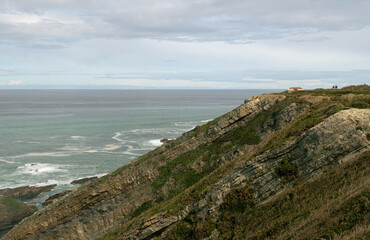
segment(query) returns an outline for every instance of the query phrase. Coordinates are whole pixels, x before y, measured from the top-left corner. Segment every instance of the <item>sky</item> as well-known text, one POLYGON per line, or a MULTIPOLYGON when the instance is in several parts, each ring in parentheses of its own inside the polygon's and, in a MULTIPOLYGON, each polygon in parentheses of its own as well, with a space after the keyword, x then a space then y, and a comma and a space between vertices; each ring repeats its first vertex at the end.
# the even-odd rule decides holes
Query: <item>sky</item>
POLYGON ((306 89, 319 88, 329 88, 335 84, 340 87, 358 84, 370 84, 370 0, 187 0, 1 0, 0 11, 0 88, 116 88, 139 89, 143 88, 164 89, 284 89, 294 86, 301 86, 306 89))

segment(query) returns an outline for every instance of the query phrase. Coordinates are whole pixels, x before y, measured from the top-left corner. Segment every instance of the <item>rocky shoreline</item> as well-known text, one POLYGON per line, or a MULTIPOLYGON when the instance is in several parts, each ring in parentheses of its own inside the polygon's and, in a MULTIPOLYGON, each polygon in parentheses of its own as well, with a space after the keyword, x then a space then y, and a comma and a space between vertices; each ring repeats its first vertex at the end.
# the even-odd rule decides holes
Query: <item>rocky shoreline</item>
POLYGON ((12 198, 20 200, 25 200, 34 198, 44 192, 48 192, 52 190, 52 189, 58 185, 54 184, 52 185, 42 186, 38 187, 34 186, 25 186, 14 188, 12 188, 0 189, 0 196, 3 196, 12 198))
MULTIPOLYGON (((0 213, 1 211, 0 220, 0 238, 6 234, 11 228, 25 218, 31 215, 38 210, 36 206, 32 204, 28 204, 27 201, 37 198, 40 194, 50 192, 58 185, 54 184, 50 185, 42 186, 23 186, 14 188, 10 188, 0 189, 0 213)), ((44 207, 58 200, 66 195, 73 190, 66 190, 52 195, 40 204, 44 207)), ((76 185, 81 185, 99 178, 95 176, 96 177, 90 177, 77 179, 71 182, 71 184, 76 185)))

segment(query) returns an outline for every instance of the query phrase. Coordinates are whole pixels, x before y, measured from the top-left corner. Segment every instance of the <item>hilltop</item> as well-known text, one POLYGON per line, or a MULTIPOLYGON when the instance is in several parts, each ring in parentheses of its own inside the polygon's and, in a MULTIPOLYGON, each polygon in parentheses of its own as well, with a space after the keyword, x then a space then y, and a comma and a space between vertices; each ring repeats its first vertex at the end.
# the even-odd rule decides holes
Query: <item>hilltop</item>
POLYGON ((5 239, 220 239, 345 239, 369 237, 369 219, 370 101, 370 86, 363 85, 337 89, 321 89, 288 93, 266 94, 250 98, 234 110, 186 133, 105 176, 87 183, 76 189, 24 220, 6 235, 5 239))

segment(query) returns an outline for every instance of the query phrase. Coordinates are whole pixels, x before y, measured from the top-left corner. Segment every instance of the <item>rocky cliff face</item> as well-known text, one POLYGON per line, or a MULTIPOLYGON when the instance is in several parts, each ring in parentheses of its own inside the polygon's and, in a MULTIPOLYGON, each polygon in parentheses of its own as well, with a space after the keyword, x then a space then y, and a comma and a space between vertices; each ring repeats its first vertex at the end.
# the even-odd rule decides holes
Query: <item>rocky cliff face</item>
MULTIPOLYGON (((169 232, 191 214, 201 218, 209 216, 216 217, 225 198, 234 189, 245 188, 252 189, 251 200, 256 206, 272 199, 281 192, 294 185, 295 182, 313 178, 321 173, 325 166, 345 162, 364 152, 369 150, 370 109, 352 109, 340 111, 343 103, 335 98, 311 95, 299 97, 285 94, 271 94, 252 97, 239 107, 207 124, 199 127, 168 143, 104 177, 82 186, 23 221, 6 235, 5 239, 85 239, 94 239, 100 237, 110 239, 139 239, 166 238, 169 232), (324 104, 329 98, 332 102, 324 104)), ((213 232, 213 238, 217 238, 217 231, 213 232)))
POLYGON ((320 124, 312 128, 296 140, 288 143, 283 147, 278 149, 258 156, 237 168, 231 173, 227 175, 219 182, 211 186, 208 193, 204 196, 195 204, 189 207, 176 216, 166 216, 162 214, 155 216, 145 223, 135 234, 131 233, 123 238, 130 238, 133 234, 135 239, 146 239, 151 236, 156 236, 157 233, 161 233, 161 238, 166 239, 166 234, 165 230, 170 226, 182 220, 191 212, 196 212, 199 218, 203 218, 206 216, 217 217, 219 209, 225 198, 233 189, 243 188, 247 186, 255 192, 252 197, 254 204, 259 204, 270 199, 291 185, 290 181, 297 179, 304 180, 315 177, 323 171, 324 167, 330 164, 340 164, 348 160, 353 159, 365 152, 370 150, 370 145, 365 132, 370 132, 370 110, 366 109, 350 109, 338 113, 330 117, 320 124), (282 172, 285 164, 286 172, 282 172))

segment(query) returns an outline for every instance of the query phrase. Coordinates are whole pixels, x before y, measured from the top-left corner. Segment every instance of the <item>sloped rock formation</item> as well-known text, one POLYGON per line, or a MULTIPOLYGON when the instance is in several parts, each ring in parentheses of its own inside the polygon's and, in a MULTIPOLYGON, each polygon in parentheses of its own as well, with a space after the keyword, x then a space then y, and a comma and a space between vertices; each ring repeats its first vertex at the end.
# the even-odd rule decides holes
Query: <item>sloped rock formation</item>
POLYGON ((370 144, 365 133, 370 131, 370 109, 349 109, 351 110, 342 111, 330 117, 320 124, 312 128, 305 133, 301 137, 281 148, 258 156, 239 167, 220 181, 212 186, 210 191, 196 204, 184 210, 179 214, 175 216, 166 216, 162 214, 157 215, 148 220, 135 234, 129 233, 135 237, 131 239, 146 239, 151 236, 155 236, 161 233, 164 240, 166 235, 164 231, 170 226, 185 218, 189 212, 195 212, 201 218, 209 214, 212 218, 217 217, 219 207, 223 202, 226 195, 233 189, 247 187, 253 189, 253 201, 258 204, 270 199, 291 185, 282 172, 279 174, 279 169, 286 161, 294 171, 294 178, 306 179, 315 177, 321 173, 325 166, 332 164, 338 164, 354 158, 363 153, 370 150, 370 144))
POLYGON ((42 204, 44 206, 46 206, 52 203, 56 202, 63 197, 72 191, 73 190, 66 190, 68 191, 64 191, 53 195, 46 199, 42 204))
POLYGON ((97 179, 99 177, 88 177, 86 178, 78 179, 71 182, 71 184, 83 184, 97 179))

